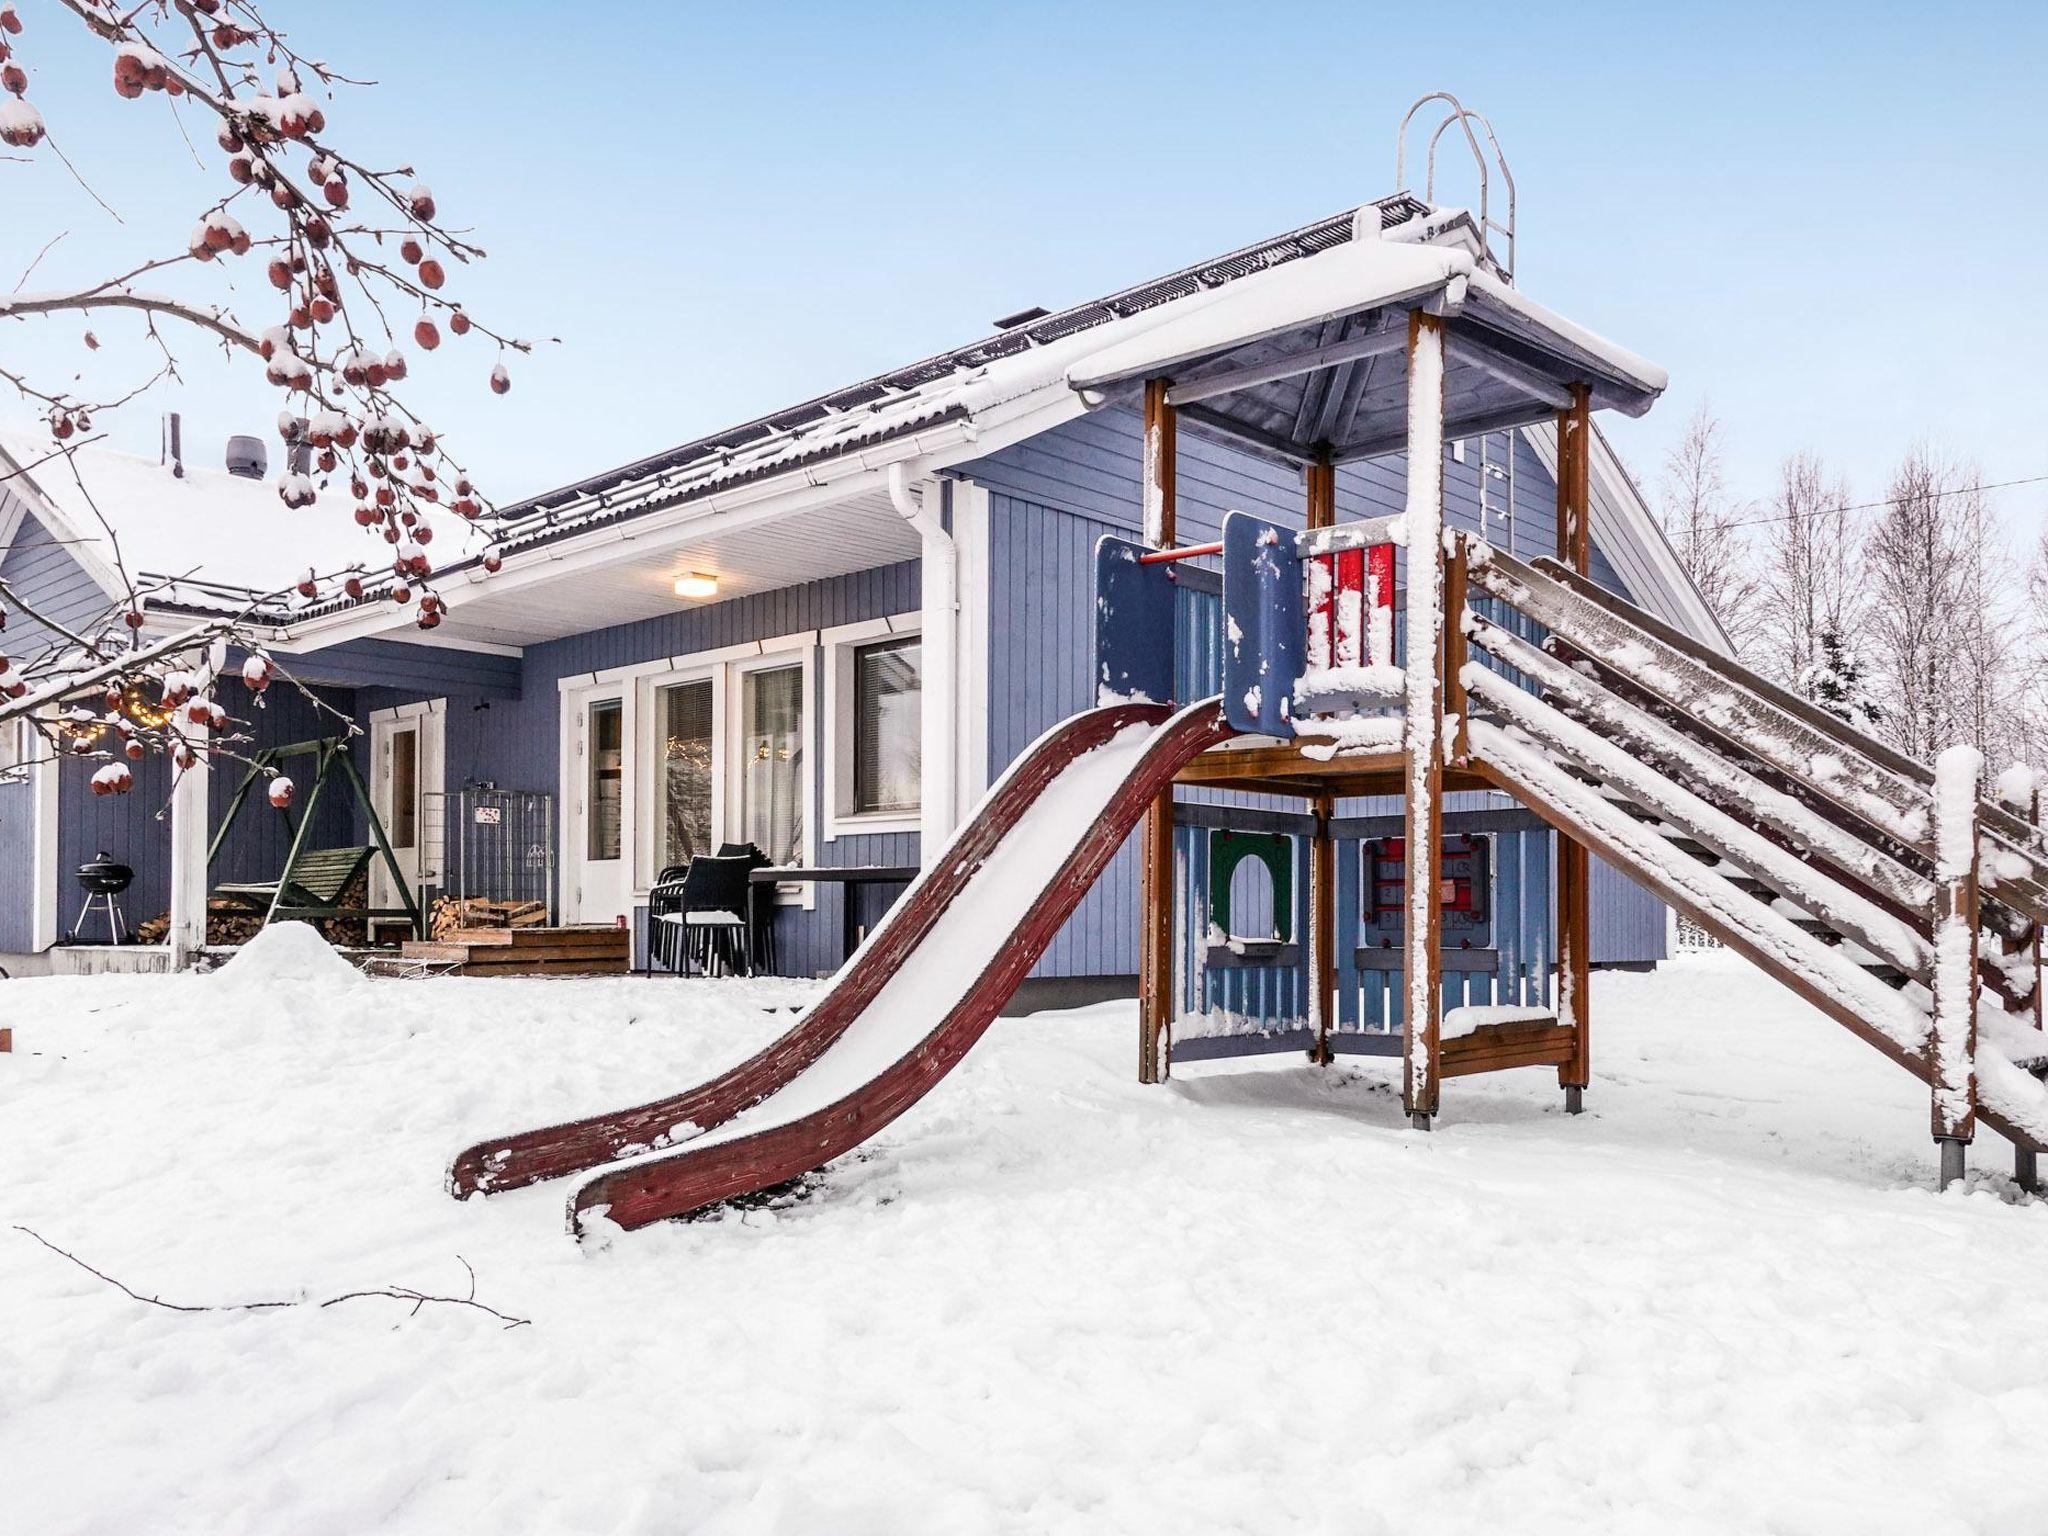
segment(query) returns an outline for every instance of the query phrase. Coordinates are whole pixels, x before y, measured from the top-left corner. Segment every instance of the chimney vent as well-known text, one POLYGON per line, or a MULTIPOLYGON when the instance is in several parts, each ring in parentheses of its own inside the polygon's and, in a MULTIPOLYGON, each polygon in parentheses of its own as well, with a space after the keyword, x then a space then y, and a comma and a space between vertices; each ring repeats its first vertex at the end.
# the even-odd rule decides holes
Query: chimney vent
POLYGON ((170 468, 175 478, 183 478, 185 473, 182 458, 182 426, 180 412, 170 412, 165 417, 163 427, 162 462, 170 468))
POLYGON ((263 439, 248 435, 234 435, 228 439, 225 458, 227 473, 238 477, 256 480, 264 479, 267 472, 267 449, 263 439))
POLYGON ((298 475, 309 475, 312 465, 312 445, 302 437, 289 445, 288 462, 291 473, 298 475))

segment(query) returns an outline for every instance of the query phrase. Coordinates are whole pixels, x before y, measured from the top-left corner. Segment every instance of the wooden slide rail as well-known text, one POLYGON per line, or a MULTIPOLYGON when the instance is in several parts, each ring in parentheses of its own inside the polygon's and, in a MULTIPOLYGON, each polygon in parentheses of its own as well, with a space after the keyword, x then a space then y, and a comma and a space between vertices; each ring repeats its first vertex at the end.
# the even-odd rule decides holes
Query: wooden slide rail
POLYGON ((511 1189, 579 1172, 622 1157, 668 1146, 678 1126, 693 1126, 692 1135, 722 1124, 769 1096, 810 1066, 858 1017, 1043 791, 1075 758, 1133 725, 1158 724, 1173 715, 1167 705, 1119 704, 1079 714, 1046 733, 1001 778, 973 819, 955 836, 944 857, 915 881, 838 977, 826 995, 780 1038, 744 1061, 697 1087, 629 1108, 479 1142, 457 1155, 447 1176, 448 1189, 456 1198, 511 1189))
POLYGON ((598 1217, 629 1230, 652 1222, 687 1215, 735 1197, 778 1185, 818 1168, 873 1136, 916 1102, 960 1061, 988 1027, 1159 794, 1169 790, 1177 770, 1194 756, 1234 734, 1223 718, 1217 699, 1185 708, 1160 732, 1089 832, 1064 862, 1048 890, 955 1007, 915 1047, 851 1095, 795 1121, 708 1147, 682 1146, 670 1153, 603 1173, 577 1189, 569 1204, 569 1226, 579 1235, 598 1217))

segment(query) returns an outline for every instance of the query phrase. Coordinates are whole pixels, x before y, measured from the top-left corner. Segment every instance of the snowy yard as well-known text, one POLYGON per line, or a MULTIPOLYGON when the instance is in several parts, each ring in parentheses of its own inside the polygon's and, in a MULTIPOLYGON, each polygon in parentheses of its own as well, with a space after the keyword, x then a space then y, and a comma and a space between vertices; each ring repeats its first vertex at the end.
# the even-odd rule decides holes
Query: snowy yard
POLYGON ((1568 1120, 1548 1072, 1448 1083, 1439 1134, 1407 1131, 1385 1064, 1319 1073, 1291 1059, 1185 1071, 1166 1089, 1135 1085, 1129 1006, 1000 1024, 960 1072, 801 1205, 646 1231, 582 1252, 562 1234, 562 1185, 457 1205, 440 1188, 446 1159, 471 1139, 649 1095, 703 1076, 779 1030, 808 984, 646 981, 365 983, 253 976, 15 981, 0 986, 17 1053, 0 1061, 0 1527, 20 1533, 713 1532, 1247 1531, 2028 1533, 2048 1530, 2048 1207, 2014 1200, 2004 1144, 1986 1135, 1972 1191, 1936 1196, 1925 1090, 1738 962, 1695 958, 1651 976, 1600 975, 1591 1113, 1568 1120), (272 1311, 176 1313, 135 1302, 13 1229, 19 1222, 141 1292, 183 1303, 246 1301, 394 1286, 460 1294, 473 1264, 481 1301, 531 1322, 509 1330, 475 1309, 374 1298, 272 1311))

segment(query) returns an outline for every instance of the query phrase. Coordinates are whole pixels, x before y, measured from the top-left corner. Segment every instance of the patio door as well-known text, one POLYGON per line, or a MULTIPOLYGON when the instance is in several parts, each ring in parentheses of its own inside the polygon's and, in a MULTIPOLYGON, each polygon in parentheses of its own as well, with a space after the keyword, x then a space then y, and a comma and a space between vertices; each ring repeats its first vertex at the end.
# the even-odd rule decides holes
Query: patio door
POLYGON ((614 923, 631 916, 632 898, 628 747, 631 737, 628 690, 615 686, 568 696, 568 749, 564 763, 565 842, 563 906, 571 922, 614 923))
MULTIPOLYGON (((433 700, 373 713, 370 723, 372 805, 415 901, 425 903, 424 888, 441 884, 444 759, 444 700, 433 700)), ((373 855, 369 878, 370 905, 389 908, 399 906, 398 890, 381 855, 373 855)))

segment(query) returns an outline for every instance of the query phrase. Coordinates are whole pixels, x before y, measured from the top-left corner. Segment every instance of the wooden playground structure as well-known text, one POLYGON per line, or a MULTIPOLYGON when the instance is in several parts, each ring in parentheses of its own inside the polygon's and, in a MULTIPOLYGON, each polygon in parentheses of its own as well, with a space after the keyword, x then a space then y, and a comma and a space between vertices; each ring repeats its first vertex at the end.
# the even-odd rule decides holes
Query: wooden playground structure
POLYGON ((1253 1048, 1399 1056, 1405 1112, 1425 1130, 1444 1109, 1444 1079, 1532 1065, 1556 1072, 1569 1111, 1581 1111, 1590 1076, 1591 858, 1596 854, 1927 1084, 1944 1185, 1958 1180, 1980 1125, 2012 1143, 2018 1184, 2038 1190, 2037 1152, 2048 1145, 2048 1057, 2039 976, 2048 858, 2032 783, 2008 773, 1986 797, 1982 761, 1966 747, 1919 765, 1682 633, 1594 581, 1593 413, 1647 411, 1666 387, 1663 371, 1529 300, 1513 288, 1513 184, 1484 118, 1449 104, 1430 142, 1430 185, 1367 205, 1313 253, 1125 314, 1061 358, 1063 379, 1086 408, 1129 407, 1141 429, 1140 537, 1102 536, 1095 551, 1095 704, 1054 726, 1017 757, 814 1005, 777 1040, 717 1077, 645 1104, 481 1141, 456 1155, 447 1182, 458 1198, 582 1173, 568 1204, 571 1230, 637 1228, 799 1179, 875 1135, 959 1064, 1136 830, 1139 838, 1140 1078, 1168 1074, 1181 1028, 1216 1021, 1192 1004, 1188 972, 1206 967, 1193 910, 1202 887, 1175 836, 1184 796, 1210 819, 1210 897, 1258 844, 1245 793, 1308 806, 1306 1031, 1222 1014, 1253 1048), (1482 975, 1447 965, 1447 909, 1465 924, 1484 866, 1446 877, 1446 809, 1447 796, 1500 791, 1543 845, 1545 941, 1482 975), (1448 523, 1444 480, 1453 445, 1526 429, 1555 433, 1555 517, 1541 540, 1448 523), (1361 924, 1365 890, 1337 858, 1340 802, 1398 801, 1400 838, 1383 839, 1371 884, 1398 891, 1399 947, 1372 1008, 1345 995, 1361 924), (1182 502, 1179 445, 1183 428, 1300 472, 1306 502, 1299 523, 1182 502), (1480 169, 1478 214, 1432 206, 1435 147, 1459 129, 1480 169), (1405 468, 1340 479, 1339 469, 1399 453, 1405 468), (1504 220, 1492 213, 1489 168, 1507 190, 1504 220))

